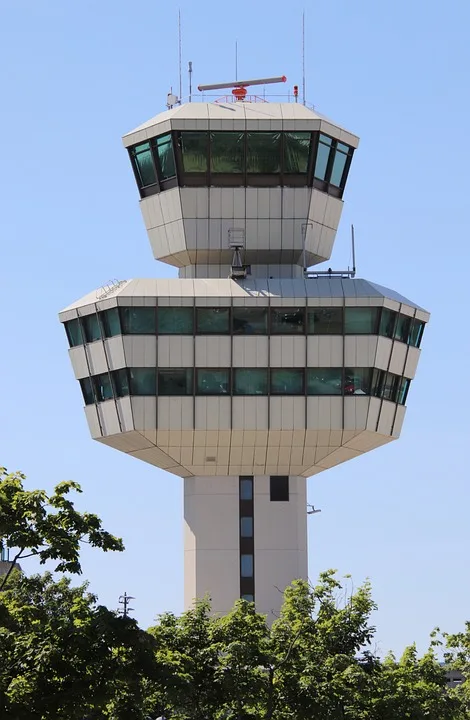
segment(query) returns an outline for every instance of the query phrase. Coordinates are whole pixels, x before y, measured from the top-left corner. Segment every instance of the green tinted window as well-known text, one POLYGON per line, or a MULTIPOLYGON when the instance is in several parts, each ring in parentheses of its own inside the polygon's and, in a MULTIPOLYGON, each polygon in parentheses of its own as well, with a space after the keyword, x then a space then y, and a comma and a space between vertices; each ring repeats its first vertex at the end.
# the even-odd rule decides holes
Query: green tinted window
POLYGON ((271 371, 271 393, 279 395, 300 395, 304 393, 304 370, 300 368, 288 369, 273 368, 271 371))
POLYGON ((343 309, 340 307, 326 307, 324 308, 307 308, 308 322, 308 334, 343 334, 343 309))
POLYGON ((405 315, 399 314, 395 330, 395 339, 396 339, 404 343, 408 343, 410 332, 411 322, 411 318, 405 315))
POLYGON ((412 322, 409 339, 409 343, 413 346, 419 348, 424 330, 425 323, 419 320, 415 319, 412 322))
POLYGON ((240 536, 249 538, 253 537, 253 517, 247 516, 241 516, 240 519, 240 536))
POLYGON ((378 314, 379 308, 373 307, 345 307, 345 334, 377 334, 378 328, 378 314))
POLYGON ((397 396, 397 402, 402 405, 405 405, 410 384, 410 380, 406 378, 400 378, 397 396))
POLYGON ((229 307, 221 308, 196 308, 196 322, 197 332, 201 334, 208 334, 212 333, 217 334, 225 334, 229 333, 229 307))
POLYGON ((283 171, 287 173, 307 174, 308 166, 310 148, 311 134, 307 132, 284 132, 284 146, 283 171))
POLYGON ((174 156, 171 133, 155 138, 156 148, 160 169, 160 177, 162 181, 173 177, 176 175, 176 170, 174 156))
POLYGON ((320 180, 325 180, 327 171, 328 163, 331 147, 332 139, 322 134, 320 134, 317 151, 314 176, 320 180))
POLYGON ((95 341, 101 339, 101 329, 98 317, 96 313, 85 316, 81 319, 86 342, 90 343, 95 341))
POLYGON ((271 332, 274 334, 304 334, 304 328, 305 308, 292 308, 286 307, 284 308, 271 308, 271 332))
POLYGON ((113 398, 113 389, 110 376, 108 373, 105 373, 94 376, 93 380, 96 397, 99 402, 111 399, 113 398))
POLYGON ((253 577, 254 567, 253 555, 249 554, 240 554, 240 573, 242 578, 249 578, 253 577))
POLYGON ((125 306, 120 308, 120 315, 123 334, 155 334, 156 330, 156 307, 129 307, 125 306))
POLYGON ((134 395, 147 396, 156 395, 156 372, 155 368, 130 368, 129 371, 130 395, 134 395))
POLYGON ((156 183, 157 181, 156 173, 151 149, 150 142, 145 142, 135 147, 131 150, 134 160, 135 166, 141 187, 145 187, 156 183))
POLYGON ((307 368, 307 394, 312 395, 342 395, 342 368, 307 368))
POLYGON ((65 328, 70 347, 74 347, 83 344, 82 330, 81 328, 79 319, 76 318, 71 320, 64 323, 65 328))
POLYGON ((253 500, 253 477, 240 477, 240 500, 253 500))
POLYGON ((233 307, 232 312, 233 333, 249 335, 254 334, 267 334, 267 330, 268 308, 259 308, 233 307))
POLYGON ((371 389, 372 372, 370 368, 345 368, 344 391, 346 395, 370 395, 371 389))
POLYGON ((230 373, 228 369, 197 369, 197 393, 203 395, 225 395, 230 394, 230 373))
POLYGON ((330 181, 332 185, 339 187, 342 185, 342 180, 347 158, 347 154, 337 149, 335 155, 331 175, 330 181))
POLYGON ((174 368, 170 369, 160 369, 158 372, 158 395, 163 396, 176 396, 191 395, 193 391, 193 370, 188 368, 174 368))
POLYGON ((181 132, 181 143, 183 166, 184 172, 189 173, 206 173, 208 169, 208 132, 181 132))
POLYGON ((260 174, 273 174, 280 173, 280 149, 281 133, 259 132, 247 132, 247 173, 260 174))
POLYGON ((218 173, 240 174, 245 172, 245 134, 242 132, 213 132, 210 134, 211 148, 211 172, 218 173))
POLYGON ((126 368, 122 368, 113 372, 112 376, 116 397, 124 397, 130 395, 129 383, 129 379, 128 372, 126 368))
POLYGON ((85 404, 87 405, 94 404, 95 401, 94 396, 91 378, 87 377, 80 380, 80 384, 85 404))
POLYGON ((268 368, 262 368, 248 369, 244 368, 234 369, 234 378, 233 391, 234 395, 268 395, 268 368))
POLYGON ((158 330, 159 334, 193 334, 193 328, 194 312, 193 307, 158 307, 158 330))
POLYGON ((100 313, 100 316, 104 331, 105 335, 107 338, 122 334, 121 333, 121 327, 119 315, 119 310, 116 306, 100 313))
POLYGON ((396 312, 388 308, 383 307, 381 313, 379 334, 389 338, 393 338, 394 332, 397 316, 396 312))

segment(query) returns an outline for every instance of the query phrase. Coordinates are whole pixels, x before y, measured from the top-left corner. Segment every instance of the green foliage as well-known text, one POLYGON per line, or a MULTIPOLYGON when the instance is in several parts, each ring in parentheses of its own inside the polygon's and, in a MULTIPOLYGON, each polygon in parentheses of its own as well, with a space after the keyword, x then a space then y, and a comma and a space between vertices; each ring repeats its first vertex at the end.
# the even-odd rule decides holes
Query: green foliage
MULTIPOLYGON (((25 476, 19 472, 8 474, 5 468, 0 468, 0 547, 18 548, 13 563, 32 556, 37 556, 42 564, 49 560, 57 561, 56 571, 81 574, 80 544, 86 542, 105 551, 111 550, 120 551, 124 550, 122 541, 103 529, 100 518, 95 514, 77 511, 68 496, 71 491, 81 492, 81 488, 77 483, 69 481, 58 484, 49 497, 44 490, 26 491, 23 486, 25 476)), ((0 583, 0 590, 4 589, 8 583, 12 567, 0 583)))

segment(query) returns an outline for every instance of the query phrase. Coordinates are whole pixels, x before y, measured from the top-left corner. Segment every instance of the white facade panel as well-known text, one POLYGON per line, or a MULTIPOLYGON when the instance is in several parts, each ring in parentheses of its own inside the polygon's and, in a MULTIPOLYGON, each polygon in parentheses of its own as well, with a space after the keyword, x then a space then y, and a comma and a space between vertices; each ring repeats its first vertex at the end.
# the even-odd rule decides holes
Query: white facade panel
POLYGON ((398 375, 402 375, 404 371, 407 354, 408 346, 401 342, 395 341, 393 345, 389 369, 390 372, 398 375))
POLYGON ((193 367, 194 363, 194 339, 192 336, 176 335, 160 335, 158 338, 158 365, 160 368, 181 367, 193 367))
POLYGON ((210 367, 217 368, 223 368, 230 367, 231 363, 231 338, 226 336, 216 335, 201 335, 194 338, 195 346, 195 366, 202 368, 210 367))
POLYGON ((78 346, 69 349, 69 356, 72 366, 75 378, 79 379, 87 377, 91 374, 90 373, 87 361, 87 357, 85 351, 85 346, 78 346))
POLYGON ((413 379, 415 375, 421 352, 420 349, 412 347, 408 347, 408 351, 407 355, 403 375, 408 378, 413 379))
POLYGON ((124 354, 127 366, 136 368, 145 367, 156 367, 157 361, 157 343, 156 336, 152 335, 129 335, 123 337, 123 342, 124 354))

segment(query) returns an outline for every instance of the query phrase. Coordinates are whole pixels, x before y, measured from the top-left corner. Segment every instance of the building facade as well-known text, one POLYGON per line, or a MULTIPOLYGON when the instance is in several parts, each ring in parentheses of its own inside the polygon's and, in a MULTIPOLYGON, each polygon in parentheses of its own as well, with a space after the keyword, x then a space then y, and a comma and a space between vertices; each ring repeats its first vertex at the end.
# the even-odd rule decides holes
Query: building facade
POLYGON ((185 606, 208 593, 215 612, 227 612, 239 596, 255 601, 258 610, 272 618, 280 608, 284 588, 295 578, 307 578, 306 478, 400 437, 410 385, 415 375, 427 312, 394 291, 347 273, 307 274, 306 269, 329 259, 343 208, 342 197, 359 138, 299 103, 191 102, 162 113, 124 137, 139 190, 143 218, 155 259, 177 267, 179 278, 123 280, 91 293, 59 313, 69 338, 71 363, 83 394, 87 419, 92 438, 183 478, 185 529, 185 606))

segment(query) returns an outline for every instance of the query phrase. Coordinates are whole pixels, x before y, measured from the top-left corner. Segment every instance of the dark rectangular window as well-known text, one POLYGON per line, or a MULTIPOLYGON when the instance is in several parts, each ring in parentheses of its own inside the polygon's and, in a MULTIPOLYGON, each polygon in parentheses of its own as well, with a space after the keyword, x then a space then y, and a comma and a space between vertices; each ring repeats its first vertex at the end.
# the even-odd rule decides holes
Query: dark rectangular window
POLYGON ((337 145, 333 163, 331 172, 330 183, 337 187, 343 187, 343 176, 345 169, 349 151, 349 147, 341 143, 337 142, 337 145))
POLYGON ((267 334, 268 308, 258 308, 236 307, 232 307, 232 315, 233 333, 239 335, 267 334))
POLYGON ((254 602, 254 595, 249 593, 246 593, 241 596, 241 599, 246 601, 247 602, 254 602))
POLYGON ((82 330, 79 319, 76 318, 71 320, 64 323, 64 325, 69 343, 70 347, 75 347, 83 344, 82 330))
POLYGON ((253 477, 240 477, 240 499, 249 501, 253 499, 253 477))
POLYGON ((82 324, 85 337, 87 344, 98 340, 102 338, 101 332, 101 328, 100 323, 98 317, 96 313, 92 313, 92 314, 84 316, 81 319, 82 324))
POLYGON ((220 174, 226 174, 238 176, 244 175, 245 171, 245 132, 213 132, 210 134, 211 146, 211 173, 220 174))
POLYGON ((123 368, 112 372, 112 376, 115 393, 117 397, 124 397, 130 395, 129 385, 129 381, 128 372, 127 368, 123 368))
POLYGON ((130 150, 131 157, 133 158, 134 164, 140 187, 145 187, 157 183, 157 178, 151 149, 150 142, 145 142, 136 146, 130 150))
POLYGON ((342 368, 307 368, 307 395, 342 395, 342 379, 343 373, 342 368))
POLYGON ((229 369, 197 369, 197 394, 202 395, 226 395, 230 394, 230 373, 229 369))
POLYGON ((193 334, 194 326, 194 311, 193 307, 158 307, 158 334, 193 334))
POLYGON ((85 404, 87 405, 94 404, 95 400, 92 383, 91 377, 87 377, 80 380, 80 384, 85 404))
POLYGON ((320 133, 318 144, 314 175, 318 179, 323 181, 327 180, 327 171, 332 142, 331 138, 320 133))
POLYGON ((122 334, 121 333, 121 327, 119 313, 119 309, 115 307, 104 311, 100 313, 100 316, 105 335, 108 338, 122 334))
POLYGON ((393 338, 394 334, 397 317, 397 313, 391 309, 383 307, 381 311, 379 334, 389 338, 393 338))
POLYGON ((393 401, 391 402, 396 402, 397 398, 399 382, 400 378, 398 376, 391 373, 387 373, 384 382, 383 386, 382 395, 383 399, 393 401))
POLYGON ((271 332, 274 334, 303 334, 305 330, 305 308, 292 308, 287 307, 283 308, 271 308, 271 332))
POLYGON ((300 395, 304 394, 304 369, 302 368, 285 369, 281 368, 271 368, 271 393, 277 395, 300 395))
POLYGON ((253 517, 249 516, 241 516, 240 519, 240 533, 241 537, 245 538, 249 538, 253 537, 253 517))
POLYGON ((120 306, 120 317, 123 334, 156 334, 156 307, 138 307, 120 306))
POLYGON ((307 333, 312 334, 321 335, 328 334, 343 335, 343 309, 340 307, 331 307, 317 308, 307 307, 308 325, 307 333))
POLYGON ((408 343, 410 334, 411 321, 411 317, 399 314, 395 330, 395 339, 400 341, 404 343, 408 343))
POLYGON ((96 397, 98 402, 100 402, 114 398, 113 397, 113 388, 110 376, 108 373, 102 373, 93 377, 93 381, 96 397))
POLYGON ((158 157, 159 170, 160 180, 164 181, 175 176, 176 175, 176 171, 171 132, 154 139, 156 153, 158 157))
POLYGON ((278 132, 247 132, 247 162, 246 169, 248 174, 262 174, 267 175, 280 173, 281 149, 281 134, 278 132))
POLYGON ((375 307, 345 307, 345 334, 365 334, 376 335, 378 332, 378 326, 379 308, 375 307))
POLYGON ((130 395, 147 396, 151 396, 156 395, 156 368, 129 368, 130 395))
POLYGON ((399 384, 398 392, 397 397, 397 402, 402 405, 405 405, 409 389, 410 384, 410 380, 406 378, 401 378, 399 384))
POLYGON ((174 368, 170 369, 158 369, 158 396, 176 396, 191 395, 193 391, 193 368, 174 368))
POLYGON ((268 368, 256 368, 252 369, 242 368, 237 368, 233 370, 234 375, 233 390, 233 395, 268 395, 268 368))
POLYGON ((289 174, 307 174, 310 150, 311 136, 310 132, 284 132, 283 172, 289 174))
POLYGON ((372 372, 371 368, 345 368, 345 372, 344 389, 345 395, 370 395, 371 389, 372 372))
POLYGON ((281 502, 289 501, 289 476, 270 476, 270 500, 273 501, 283 501, 281 502))
POLYGON ((230 331, 229 318, 230 320, 230 312, 228 307, 208 308, 198 307, 196 310, 196 329, 199 334, 228 334, 230 331))
POLYGON ((425 323, 417 319, 414 319, 411 327, 409 341, 410 345, 419 349, 424 330, 425 323))
POLYGON ((185 173, 193 173, 206 174, 208 169, 208 141, 209 137, 207 132, 190 132, 181 132, 180 139, 182 155, 183 169, 185 173))
POLYGON ((254 573, 254 559, 252 554, 241 554, 240 559, 240 573, 242 578, 252 578, 254 573))

